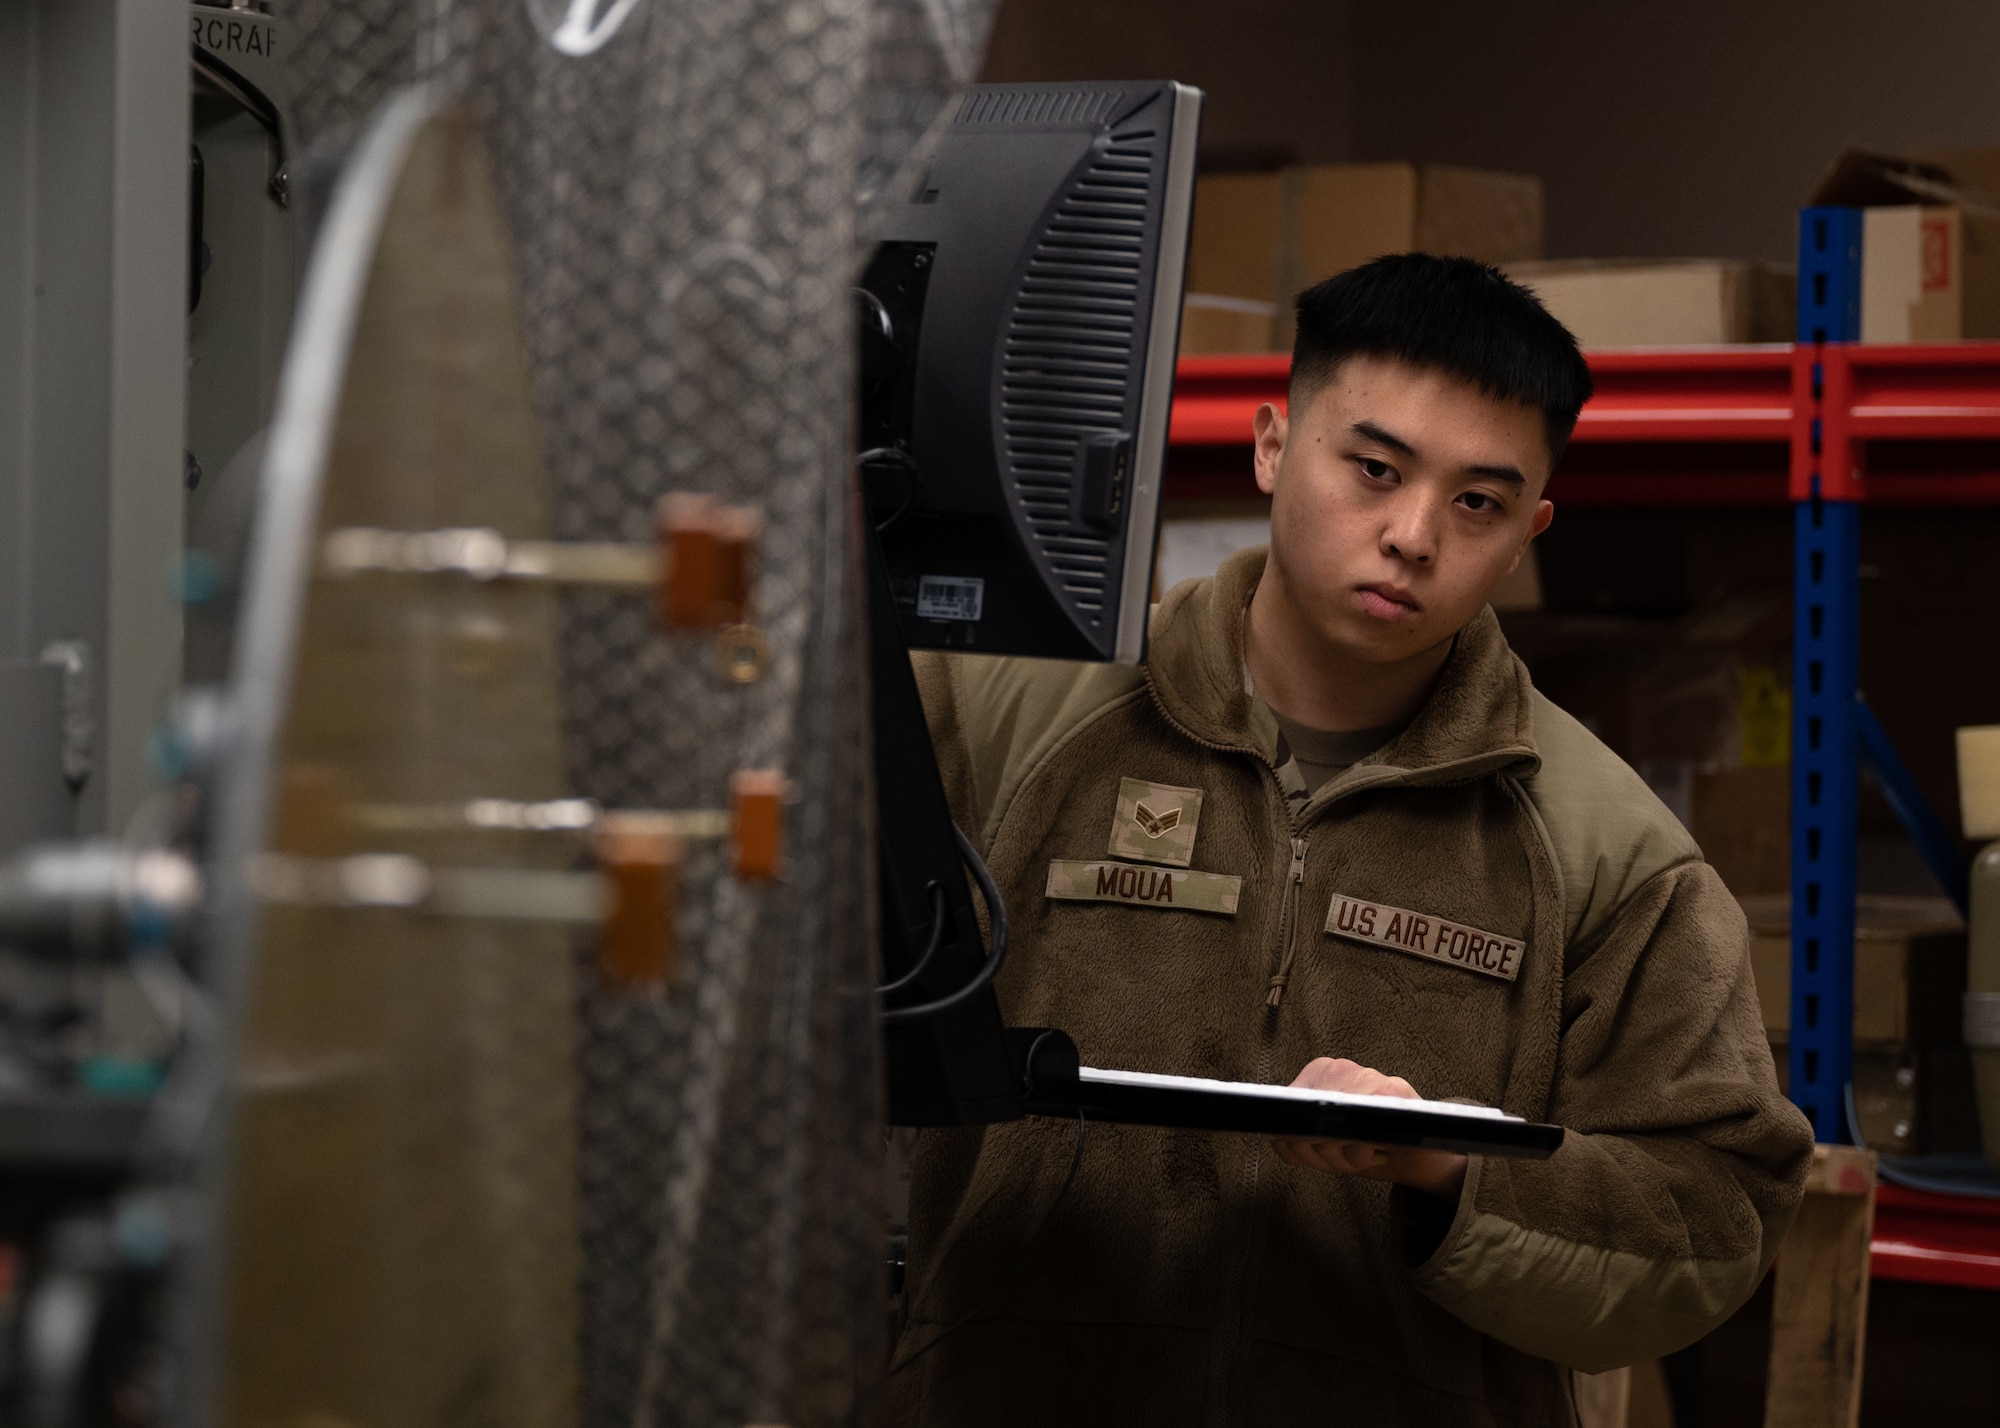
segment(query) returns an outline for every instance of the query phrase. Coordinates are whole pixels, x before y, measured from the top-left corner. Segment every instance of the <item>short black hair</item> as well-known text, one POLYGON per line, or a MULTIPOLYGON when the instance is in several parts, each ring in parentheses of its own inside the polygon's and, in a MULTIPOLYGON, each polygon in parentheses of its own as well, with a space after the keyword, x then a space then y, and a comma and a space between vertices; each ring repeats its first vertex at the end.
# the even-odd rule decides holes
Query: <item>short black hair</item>
POLYGON ((1541 410, 1552 464, 1560 459, 1594 383, 1574 337, 1531 292, 1490 265, 1468 259, 1404 253, 1381 257, 1319 283, 1299 294, 1291 379, 1294 403, 1330 381, 1342 363, 1354 356, 1386 357, 1445 372, 1470 382, 1495 400, 1518 402, 1541 410))

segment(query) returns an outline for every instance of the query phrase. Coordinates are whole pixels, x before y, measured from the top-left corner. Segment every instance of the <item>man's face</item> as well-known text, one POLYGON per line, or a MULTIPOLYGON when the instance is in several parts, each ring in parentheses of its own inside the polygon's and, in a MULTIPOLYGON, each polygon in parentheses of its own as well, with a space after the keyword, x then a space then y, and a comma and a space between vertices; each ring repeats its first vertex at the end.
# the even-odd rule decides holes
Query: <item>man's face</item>
POLYGON ((1268 405, 1256 415, 1256 475, 1260 488, 1273 497, 1270 563, 1293 614, 1329 645, 1368 663, 1392 663, 1422 655, 1449 640, 1472 619, 1552 517, 1553 507, 1541 497, 1552 465, 1539 409, 1493 399, 1460 378, 1390 359, 1355 357, 1287 418, 1268 405))

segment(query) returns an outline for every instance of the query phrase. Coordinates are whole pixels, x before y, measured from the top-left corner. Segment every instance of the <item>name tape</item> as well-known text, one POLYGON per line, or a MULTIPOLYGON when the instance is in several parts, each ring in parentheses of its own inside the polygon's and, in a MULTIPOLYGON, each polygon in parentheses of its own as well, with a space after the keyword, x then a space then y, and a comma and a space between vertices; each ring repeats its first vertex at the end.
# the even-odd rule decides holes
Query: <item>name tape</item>
POLYGON ((1178 869, 1139 866, 1113 861, 1054 860, 1050 864, 1045 892, 1051 899, 1112 902, 1156 908, 1173 908, 1235 916, 1243 878, 1237 876, 1178 869))
POLYGON ((1327 933, 1417 955, 1510 982, 1517 978, 1525 945, 1521 941, 1407 910, 1334 894, 1325 927, 1327 933))

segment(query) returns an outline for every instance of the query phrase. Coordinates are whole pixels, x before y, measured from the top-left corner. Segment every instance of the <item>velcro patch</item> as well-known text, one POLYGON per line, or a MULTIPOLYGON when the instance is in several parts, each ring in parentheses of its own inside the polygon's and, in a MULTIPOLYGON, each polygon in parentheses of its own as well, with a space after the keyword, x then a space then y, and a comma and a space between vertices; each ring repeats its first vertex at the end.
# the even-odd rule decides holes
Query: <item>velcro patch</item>
POLYGON ((1187 868, 1191 864, 1203 796, 1202 790, 1162 784, 1122 777, 1108 852, 1114 857, 1187 868))
POLYGON ((1330 906, 1325 929, 1327 933, 1417 955, 1510 982, 1517 978, 1524 950, 1523 942, 1408 910, 1354 899, 1335 893, 1330 906))
POLYGON ((1063 900, 1104 901, 1164 909, 1171 908, 1235 916, 1243 878, 1239 876, 1133 865, 1114 861, 1052 860, 1049 869, 1045 896, 1063 900))

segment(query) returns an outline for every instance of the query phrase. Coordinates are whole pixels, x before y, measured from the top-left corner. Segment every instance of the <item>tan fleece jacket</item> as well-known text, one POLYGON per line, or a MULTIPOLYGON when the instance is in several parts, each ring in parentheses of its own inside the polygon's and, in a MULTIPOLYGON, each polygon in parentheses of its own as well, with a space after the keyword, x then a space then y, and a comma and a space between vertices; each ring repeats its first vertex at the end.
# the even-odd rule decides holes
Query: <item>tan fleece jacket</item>
MULTIPOLYGON (((1429 701, 1404 733, 1309 796, 1279 775, 1275 721, 1242 681, 1241 616, 1264 564, 1258 550, 1172 592, 1155 616, 1145 669, 921 655, 918 672, 956 817, 985 852, 1013 919, 1013 951, 997 986, 1010 1024, 1061 1026, 1090 1065, 1283 1084, 1316 1055, 1344 1056, 1411 1081, 1424 1096, 1468 1099, 1569 1128, 1562 1150, 1544 1163, 1473 1157, 1456 1210, 1402 1189, 1283 1165, 1260 1138, 1092 1125, 1077 1176, 1011 1289, 891 1382, 892 1421, 902 1425, 1567 1424, 1574 1420, 1569 1368, 1599 1371, 1690 1343, 1748 1298, 1791 1220, 1810 1155, 1809 1125, 1779 1094, 1752 987, 1743 915, 1687 834, 1628 767, 1536 691, 1487 610, 1464 631, 1429 701), (1159 878, 1050 879, 1051 864, 1132 863, 1131 848, 1242 882, 1231 914, 1138 896, 1159 878), (1435 930, 1447 923, 1511 954, 1467 958, 1435 930), (1135 836, 1132 779, 1152 787, 1135 836)), ((1002 1284, 1062 1184, 1077 1128, 1057 1120, 922 1133, 911 1195, 909 1322, 897 1358, 920 1349, 1002 1284)))

